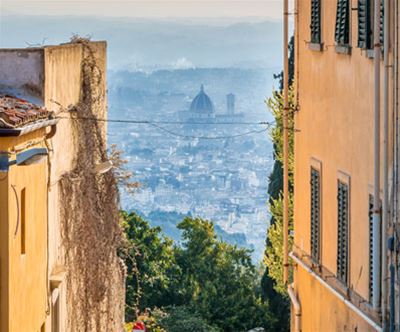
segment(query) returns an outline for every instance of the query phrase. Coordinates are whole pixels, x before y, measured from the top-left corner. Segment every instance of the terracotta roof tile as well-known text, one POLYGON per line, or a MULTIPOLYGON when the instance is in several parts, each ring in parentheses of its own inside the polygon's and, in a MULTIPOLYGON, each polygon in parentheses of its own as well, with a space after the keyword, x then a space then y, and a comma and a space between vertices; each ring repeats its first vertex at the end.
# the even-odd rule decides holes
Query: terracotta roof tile
POLYGON ((16 128, 24 126, 28 124, 34 123, 41 120, 45 120, 53 118, 53 113, 48 111, 44 108, 31 103, 23 99, 8 95, 0 95, 0 127, 7 128, 16 128))

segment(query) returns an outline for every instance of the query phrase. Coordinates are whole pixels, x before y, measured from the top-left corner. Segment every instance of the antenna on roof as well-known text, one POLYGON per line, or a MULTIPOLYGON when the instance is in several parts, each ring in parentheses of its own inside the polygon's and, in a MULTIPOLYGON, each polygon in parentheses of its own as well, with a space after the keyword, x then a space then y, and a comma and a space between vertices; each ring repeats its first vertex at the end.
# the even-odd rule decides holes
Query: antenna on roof
POLYGON ((205 85, 201 84, 201 92, 204 92, 204 86, 205 85))

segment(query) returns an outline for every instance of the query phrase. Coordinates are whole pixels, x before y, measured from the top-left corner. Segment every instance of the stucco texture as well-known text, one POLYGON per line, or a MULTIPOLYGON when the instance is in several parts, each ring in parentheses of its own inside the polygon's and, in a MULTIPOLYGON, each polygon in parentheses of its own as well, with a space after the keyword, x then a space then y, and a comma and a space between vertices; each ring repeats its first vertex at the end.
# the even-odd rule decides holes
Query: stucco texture
MULTIPOLYGON (((339 179, 349 183, 350 192, 349 223, 349 279, 347 287, 365 302, 369 302, 369 196, 373 191, 373 98, 374 84, 373 59, 368 58, 365 50, 357 49, 357 11, 351 10, 351 54, 338 54, 335 49, 336 1, 322 1, 322 52, 309 49, 310 31, 311 1, 296 0, 297 12, 295 32, 296 44, 296 92, 298 96, 298 111, 295 115, 295 126, 298 130, 295 135, 294 216, 294 250, 299 256, 310 255, 310 167, 317 161, 321 168, 321 265, 335 276, 337 269, 337 184, 339 179)), ((294 273, 295 286, 302 306, 302 331, 355 331, 367 331, 371 328, 364 323, 363 319, 344 306, 338 298, 328 293, 322 284, 300 268, 295 268, 294 273)), ((351 8, 357 7, 357 0, 351 0, 351 8)))

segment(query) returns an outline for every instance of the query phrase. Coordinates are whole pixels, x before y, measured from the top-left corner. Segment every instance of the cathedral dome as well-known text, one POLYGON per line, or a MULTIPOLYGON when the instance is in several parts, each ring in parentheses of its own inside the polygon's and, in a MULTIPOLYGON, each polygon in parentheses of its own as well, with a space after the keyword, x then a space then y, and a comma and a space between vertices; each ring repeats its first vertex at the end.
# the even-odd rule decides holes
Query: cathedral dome
POLYGON ((212 102, 210 98, 204 91, 204 87, 205 86, 201 85, 201 89, 197 96, 194 98, 191 104, 190 108, 190 112, 197 113, 203 113, 210 114, 214 113, 214 107, 212 102))

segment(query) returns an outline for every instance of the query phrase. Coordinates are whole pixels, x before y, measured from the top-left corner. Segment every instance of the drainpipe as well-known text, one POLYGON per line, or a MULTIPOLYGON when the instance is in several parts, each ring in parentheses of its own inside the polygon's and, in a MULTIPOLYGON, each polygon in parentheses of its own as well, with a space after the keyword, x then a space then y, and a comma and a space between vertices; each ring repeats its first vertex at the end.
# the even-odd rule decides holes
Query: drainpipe
POLYGON ((288 101, 289 86, 288 63, 288 0, 284 0, 283 11, 284 9, 283 44, 284 49, 283 52, 284 57, 283 72, 283 97, 284 101, 283 110, 283 280, 286 285, 288 283, 289 271, 288 257, 289 215, 289 177, 288 173, 289 155, 288 118, 289 105, 288 101))
POLYGON ((382 236, 381 240, 382 252, 382 263, 381 267, 382 271, 382 304, 381 302, 382 310, 382 321, 383 331, 387 331, 387 273, 387 231, 389 215, 389 190, 388 167, 388 150, 389 132, 388 128, 389 112, 389 96, 388 92, 389 86, 389 12, 389 0, 384 0, 384 69, 383 115, 383 191, 382 214, 382 236))
POLYGON ((287 289, 288 293, 289 296, 294 309, 295 316, 294 319, 294 328, 293 332, 301 332, 301 307, 297 297, 294 290, 293 285, 294 284, 290 284, 287 289))
POLYGON ((380 69, 381 47, 379 40, 380 40, 380 10, 381 0, 375 0, 374 16, 374 186, 373 209, 373 277, 373 288, 372 305, 374 310, 378 312, 380 305, 380 253, 380 240, 379 235, 381 226, 380 219, 380 69))

